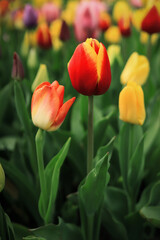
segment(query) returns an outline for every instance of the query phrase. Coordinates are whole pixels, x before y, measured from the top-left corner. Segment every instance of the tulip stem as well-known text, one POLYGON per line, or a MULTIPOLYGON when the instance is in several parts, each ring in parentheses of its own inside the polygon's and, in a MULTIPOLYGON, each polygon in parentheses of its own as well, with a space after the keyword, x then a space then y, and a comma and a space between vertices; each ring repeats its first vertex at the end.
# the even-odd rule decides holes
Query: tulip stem
POLYGON ((88 173, 92 170, 93 154, 94 149, 93 145, 94 143, 93 126, 93 96, 89 96, 88 99, 88 138, 87 155, 87 173, 88 173))
POLYGON ((152 48, 151 43, 151 36, 150 34, 148 38, 147 49, 147 56, 149 61, 150 61, 151 55, 151 46, 152 48))
POLYGON ((44 166, 43 153, 44 137, 44 133, 40 128, 37 132, 35 140, 36 142, 37 159, 38 165, 38 169, 40 184, 41 191, 42 197, 42 201, 43 211, 45 214, 46 210, 46 202, 45 200, 47 196, 46 187, 46 182, 44 170, 44 166))

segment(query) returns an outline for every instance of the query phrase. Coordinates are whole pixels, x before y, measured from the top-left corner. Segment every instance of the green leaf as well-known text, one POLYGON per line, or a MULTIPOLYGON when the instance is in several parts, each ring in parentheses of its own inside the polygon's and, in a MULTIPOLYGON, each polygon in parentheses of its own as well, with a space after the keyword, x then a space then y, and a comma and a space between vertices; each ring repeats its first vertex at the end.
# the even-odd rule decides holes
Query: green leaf
POLYGON ((52 218, 55 206, 55 202, 57 195, 59 183, 59 180, 60 170, 66 157, 70 146, 71 139, 70 137, 57 155, 53 157, 46 167, 45 170, 45 174, 47 189, 47 195, 49 196, 45 196, 45 200, 46 198, 48 202, 46 203, 47 209, 47 210, 44 216, 43 210, 42 199, 42 193, 41 193, 39 201, 39 209, 44 219, 48 222, 52 220, 52 218))
POLYGON ((72 224, 65 223, 61 221, 60 222, 58 225, 51 224, 31 230, 33 235, 37 237, 45 238, 47 240, 53 240, 51 239, 58 240, 72 240, 70 239, 82 240, 81 232, 79 228, 76 226, 72 224))
POLYGON ((37 237, 33 236, 26 236, 28 237, 23 237, 23 240, 46 240, 46 238, 37 237))
POLYGON ((106 155, 100 160, 98 162, 95 167, 87 176, 85 180, 84 184, 81 185, 78 192, 79 196, 79 200, 84 207, 85 211, 87 214, 88 215, 93 215, 97 210, 100 206, 102 202, 103 201, 105 188, 109 180, 109 177, 107 173, 108 171, 109 166, 108 159, 108 154, 104 154, 106 155))
POLYGON ((114 141, 116 137, 113 137, 107 145, 106 143, 106 145, 99 148, 95 157, 94 160, 93 159, 95 166, 98 161, 107 153, 108 153, 111 158, 111 155, 113 147, 114 141))
POLYGON ((11 90, 12 82, 8 84, 0 91, 0 102, 4 104, 1 104, 0 119, 0 123, 1 123, 7 107, 11 94, 11 90))
POLYGON ((160 228, 160 206, 147 206, 143 207, 140 211, 140 214, 155 226, 160 228))
POLYGON ((155 183, 151 190, 148 203, 146 204, 149 205, 160 205, 160 181, 159 181, 155 183))
POLYGON ((131 160, 130 158, 128 173, 128 184, 129 190, 131 194, 131 196, 135 199, 136 199, 138 191, 139 191, 139 187, 143 177, 144 173, 144 159, 143 148, 144 142, 144 138, 143 136, 141 140, 138 144, 136 148, 134 153, 133 154, 131 160))
POLYGON ((19 224, 13 223, 13 226, 15 234, 16 240, 22 240, 23 237, 26 237, 30 234, 28 228, 25 227, 19 224))

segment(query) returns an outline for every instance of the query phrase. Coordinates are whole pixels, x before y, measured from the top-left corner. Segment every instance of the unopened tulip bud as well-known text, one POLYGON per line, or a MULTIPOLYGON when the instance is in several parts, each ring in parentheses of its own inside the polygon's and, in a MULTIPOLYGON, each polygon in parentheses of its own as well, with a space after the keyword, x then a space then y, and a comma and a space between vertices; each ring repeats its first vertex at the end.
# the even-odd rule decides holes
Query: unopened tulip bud
POLYGON ((32 69, 36 67, 38 65, 38 61, 37 52, 36 48, 31 48, 29 52, 27 63, 28 67, 32 69))
POLYGON ((12 78, 18 80, 22 80, 24 77, 24 70, 23 65, 19 56, 16 52, 14 52, 13 59, 12 75, 12 78))
POLYGON ((60 85, 57 81, 54 81, 51 85, 49 82, 45 82, 39 85, 35 90, 32 97, 31 106, 31 112, 32 120, 35 126, 36 126, 47 131, 54 131, 58 129, 61 125, 65 119, 66 116, 70 108, 75 100, 75 96, 63 104, 64 92, 64 86, 60 85))
POLYGON ((69 28, 67 24, 63 19, 62 22, 60 34, 60 37, 59 35, 60 40, 65 41, 69 40, 70 38, 70 32, 69 28))
POLYGON ((1 164, 0 165, 0 193, 3 189, 5 184, 5 174, 1 164))
POLYGON ((124 121, 127 122, 134 124, 141 125, 143 125, 145 119, 146 113, 145 115, 144 96, 143 91, 140 85, 139 85, 135 82, 128 82, 126 87, 124 87, 119 96, 119 111, 120 115, 119 118, 124 121))
POLYGON ((49 82, 49 79, 46 65, 45 64, 41 64, 38 71, 36 76, 33 82, 32 87, 32 91, 34 91, 37 87, 39 85, 44 82, 49 82))
POLYGON ((26 4, 25 9, 24 7, 24 12, 23 17, 24 25, 28 28, 33 28, 37 26, 37 22, 38 16, 37 12, 30 4, 26 4))
POLYGON ((84 95, 90 96, 93 95, 99 95, 103 94, 107 91, 110 86, 111 80, 111 71, 107 51, 103 44, 99 42, 95 39, 89 38, 91 39, 88 39, 84 42, 78 45, 71 59, 68 64, 68 70, 72 85, 78 92, 84 95))
POLYGON ((142 85, 146 82, 150 69, 149 61, 148 60, 145 56, 141 55, 140 56, 137 52, 133 52, 135 53, 132 53, 125 66, 125 67, 122 72, 120 77, 121 81, 122 84, 126 84, 129 81, 133 81, 141 85, 142 85))

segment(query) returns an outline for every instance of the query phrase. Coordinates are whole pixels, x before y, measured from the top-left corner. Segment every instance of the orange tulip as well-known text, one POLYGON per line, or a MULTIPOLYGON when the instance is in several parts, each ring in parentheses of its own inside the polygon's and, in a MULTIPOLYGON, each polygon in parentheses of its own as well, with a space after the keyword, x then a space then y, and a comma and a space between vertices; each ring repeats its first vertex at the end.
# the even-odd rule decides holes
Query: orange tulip
POLYGON ((101 42, 100 44, 96 39, 89 38, 91 39, 88 39, 84 42, 78 45, 68 65, 68 68, 69 74, 73 87, 80 93, 87 96, 104 94, 108 89, 110 85, 111 81, 111 74, 110 65, 106 48, 104 46, 101 42))
POLYGON ((51 84, 48 82, 41 83, 35 90, 32 97, 31 106, 31 110, 32 120, 34 124, 38 127, 47 131, 54 131, 58 129, 60 127, 64 120, 71 106, 75 100, 75 96, 63 104, 64 90, 64 86, 60 85, 57 81, 55 81, 51 84))
POLYGON ((37 31, 37 42, 40 47, 47 49, 53 46, 52 45, 51 35, 47 24, 43 23, 39 26, 39 27, 37 31))

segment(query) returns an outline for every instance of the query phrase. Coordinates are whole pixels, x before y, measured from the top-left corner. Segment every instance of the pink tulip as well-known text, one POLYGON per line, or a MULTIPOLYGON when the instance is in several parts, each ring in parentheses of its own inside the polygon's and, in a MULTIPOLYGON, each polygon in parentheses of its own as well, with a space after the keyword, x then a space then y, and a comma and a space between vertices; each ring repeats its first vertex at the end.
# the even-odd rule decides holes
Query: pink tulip
POLYGON ((85 41, 87 37, 88 38, 97 38, 99 35, 99 28, 98 30, 99 24, 100 12, 104 11, 106 9, 104 4, 100 2, 94 1, 81 1, 77 8, 75 21, 74 25, 75 31, 75 35, 78 41, 85 41))
POLYGON ((45 18, 48 24, 49 24, 60 16, 60 11, 58 7, 52 3, 48 2, 49 3, 45 3, 42 8, 41 11, 45 18))
POLYGON ((60 127, 64 120, 70 108, 74 102, 75 101, 75 97, 72 98, 63 104, 64 90, 64 86, 60 85, 57 81, 55 81, 51 84, 48 82, 44 82, 37 87, 34 92, 32 97, 31 108, 32 121, 36 126, 47 131, 54 131, 58 129, 60 127))

